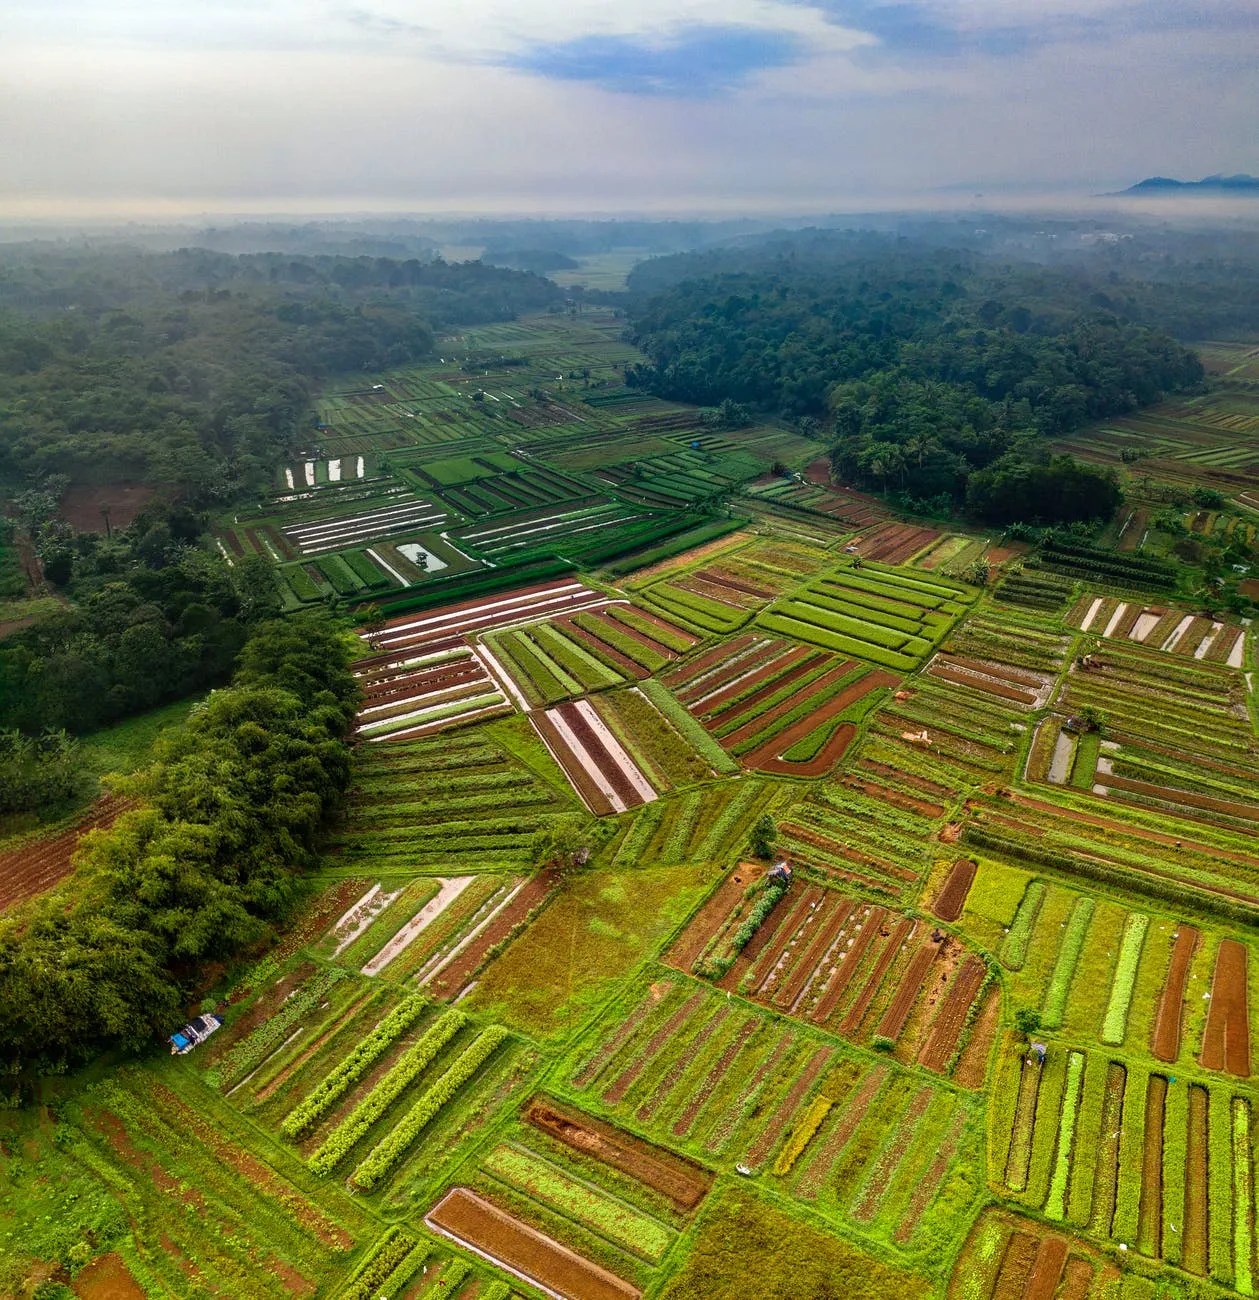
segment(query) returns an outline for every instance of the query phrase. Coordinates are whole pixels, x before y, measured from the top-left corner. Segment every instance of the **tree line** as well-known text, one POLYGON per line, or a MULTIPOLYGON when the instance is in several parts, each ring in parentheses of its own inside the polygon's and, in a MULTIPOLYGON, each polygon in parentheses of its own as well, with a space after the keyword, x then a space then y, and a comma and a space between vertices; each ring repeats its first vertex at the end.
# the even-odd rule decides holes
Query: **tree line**
POLYGON ((75 1065, 108 1050, 136 1050, 176 1029, 206 963, 224 961, 262 941, 291 910, 300 892, 300 872, 316 863, 320 825, 339 803, 350 782, 350 750, 344 739, 358 691, 349 669, 349 635, 327 616, 304 614, 256 625, 242 649, 231 684, 195 706, 186 726, 158 739, 150 766, 116 782, 117 792, 138 802, 110 828, 86 836, 73 876, 63 886, 0 917, 0 1056, 14 1092, 27 1071, 75 1065))

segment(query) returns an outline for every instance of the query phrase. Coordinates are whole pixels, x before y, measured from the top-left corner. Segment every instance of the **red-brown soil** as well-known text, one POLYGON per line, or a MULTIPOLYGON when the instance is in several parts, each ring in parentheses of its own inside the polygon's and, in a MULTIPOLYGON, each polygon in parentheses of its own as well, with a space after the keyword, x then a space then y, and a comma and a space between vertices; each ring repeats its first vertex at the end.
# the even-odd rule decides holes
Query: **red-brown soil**
MULTIPOLYGON (((477 659, 469 659, 460 663, 424 670, 412 670, 396 676, 381 676, 363 685, 363 705, 375 707, 393 703, 407 705, 417 702, 423 695, 465 684, 479 686, 485 683, 485 673, 477 659)), ((371 717, 385 716, 383 711, 371 717)))
POLYGON ((1043 684, 1041 678, 1029 671, 990 661, 983 661, 959 655, 942 654, 941 658, 956 666, 1030 688, 1034 692, 1039 690, 1043 684))
POLYGON ((95 1259, 77 1274, 72 1285, 73 1292, 83 1300, 145 1300, 146 1293, 135 1280, 121 1257, 115 1251, 95 1259))
POLYGON ((101 512, 102 507, 109 508, 109 531, 124 528, 131 524, 160 490, 151 484, 112 484, 101 486, 72 486, 63 494, 59 507, 59 514, 78 531, 104 534, 107 530, 105 519, 101 512))
POLYGON ((590 777, 571 751, 546 713, 539 710, 528 715, 531 722, 577 792, 591 811, 597 816, 609 815, 613 811, 611 803, 590 777))
POLYGON ((603 1100, 610 1105, 618 1104, 665 1044, 673 1037, 697 1009, 704 998, 703 990, 697 990, 661 1025, 625 1068, 603 1093, 603 1100))
POLYGON ((573 1077, 572 1084, 575 1088, 584 1089, 594 1080, 619 1049, 638 1029, 657 999, 649 995, 628 1014, 617 1028, 602 1044, 586 1065, 573 1077))
POLYGON ((1140 1197, 1138 1239, 1142 1252, 1159 1259, 1162 1254, 1162 1207, 1163 1195, 1162 1178, 1164 1117, 1167 1088, 1167 1079, 1158 1075, 1150 1075, 1147 1084, 1142 1171, 1142 1187, 1140 1197))
MULTIPOLYGON (((410 671, 399 666, 414 654, 411 650, 399 649, 372 654, 356 661, 352 667, 356 676, 370 675, 378 669, 391 669, 395 671, 410 671)), ((464 646, 465 642, 459 636, 446 636, 439 640, 430 642, 424 646, 424 654, 436 654, 464 646)))
POLYGON ((928 674, 936 678, 975 689, 1029 707, 1034 705, 1036 698, 1034 694, 974 673, 968 673, 943 662, 938 661, 929 667, 928 674))
POLYGON ((1201 1085, 1189 1085, 1189 1111, 1186 1154, 1185 1203, 1182 1248, 1182 1265, 1186 1271, 1202 1276, 1206 1273, 1208 1254, 1208 1093, 1201 1085))
POLYGON ((902 563, 940 537, 940 533, 935 530, 911 525, 888 522, 859 541, 860 554, 863 559, 894 564, 902 563))
POLYGON ((954 792, 948 787, 923 777, 907 772, 901 771, 889 764, 863 757, 855 765, 860 768, 875 775, 895 780, 902 784, 921 791, 937 801, 949 802, 952 798, 954 792))
POLYGON ((702 1167, 680 1156, 649 1143, 609 1123, 544 1097, 531 1100, 524 1115, 527 1121, 553 1138, 626 1174, 665 1196, 679 1209, 688 1212, 694 1210, 711 1188, 714 1176, 702 1167))
POLYGON ((1168 971, 1159 1004, 1152 1036, 1151 1049, 1157 1058, 1166 1062, 1174 1062, 1179 1054, 1183 1020, 1184 997, 1191 963, 1200 935, 1195 927, 1181 923, 1173 947, 1168 971))
POLYGON ((940 950, 940 946, 929 940, 915 951, 907 969, 875 1031, 877 1037, 895 1040, 899 1038, 928 973, 940 950))
POLYGON ((603 741, 576 705, 571 703, 560 705, 556 711, 628 809, 644 804, 643 797, 630 781, 625 773, 607 749, 603 741))
POLYGON ((850 685, 813 712, 780 732, 774 738, 741 757, 744 765, 768 772, 779 772, 808 777, 824 775, 844 752, 856 733, 856 728, 847 722, 839 725, 819 754, 806 762, 789 762, 778 757, 806 736, 879 687, 899 685, 899 678, 875 669, 850 685))
POLYGON ((721 583, 716 583, 701 579, 698 575, 692 574, 673 579, 672 584, 675 588, 696 594, 734 611, 739 612, 756 609, 759 603, 739 590, 728 587, 721 583))
POLYGON ((987 992, 953 1073, 954 1082, 964 1088, 975 1089, 983 1087, 986 1080, 989 1060, 1000 1020, 1001 1002, 1000 986, 994 983, 987 992))
MULTIPOLYGON (((781 829, 789 836, 823 852, 849 860, 859 864, 872 866, 894 878, 910 882, 917 880, 917 875, 909 869, 846 846, 809 827, 793 822, 782 822, 781 829)), ((829 871, 834 870, 828 864, 825 869, 829 871)))
POLYGON ((960 918, 979 865, 974 860, 963 858, 955 863, 933 906, 932 912, 938 919, 948 922, 955 922, 960 918))
MULTIPOLYGON (((814 698, 847 675, 853 665, 847 662, 841 662, 828 670, 809 684, 772 707, 760 711, 747 722, 723 738, 723 743, 728 747, 736 746, 742 741, 750 739, 772 727, 775 722, 805 702, 814 698)), ((777 732, 760 749, 771 746, 775 752, 781 752, 780 739, 786 732, 777 732)), ((762 698, 775 693, 772 687, 760 693, 762 698)))
POLYGON ((71 872, 73 856, 85 834, 94 829, 108 829, 122 812, 130 806, 130 801, 117 796, 106 796, 93 803, 77 824, 55 836, 29 841, 24 845, 0 853, 0 909, 7 908, 50 889, 71 872))
POLYGON ((843 784, 846 788, 853 789, 871 798, 902 810, 933 820, 943 815, 944 810, 943 806, 923 800, 889 787, 866 780, 855 774, 850 774, 841 778, 843 784))
POLYGON ((641 1293, 636 1287, 572 1251, 465 1188, 453 1188, 427 1215, 425 1223, 548 1291, 571 1300, 636 1300, 641 1293))
POLYGON ((748 646, 756 639, 753 633, 745 633, 729 643, 715 646, 680 668, 672 670, 661 680, 681 698, 681 688, 712 667, 737 654, 748 646))
MULTIPOLYGON (((660 629, 667 634, 684 638, 694 645, 701 639, 692 632, 653 612, 635 606, 635 613, 640 621, 644 621, 660 629)), ((595 611, 603 619, 612 621, 618 627, 628 628, 628 624, 622 622, 616 615, 616 610, 624 607, 613 604, 595 611)), ((657 645, 662 652, 671 656, 676 656, 677 652, 670 649, 666 644, 652 640, 650 644, 657 645)), ((641 573, 635 577, 642 577, 641 573)))
POLYGON ((742 647, 726 656, 699 677, 692 675, 676 691, 678 698, 689 707, 706 705, 708 696, 746 677, 754 669, 779 658, 792 647, 781 641, 770 641, 746 650, 742 647))
POLYGON ((1038 1239, 1024 1232, 1014 1232, 1008 1240, 992 1295, 992 1300, 1023 1300, 1024 1292, 1039 1252, 1038 1239))
MULTIPOLYGON (((555 623, 563 628, 565 633, 574 640, 585 645, 593 651, 596 657, 601 657, 609 660, 624 672, 635 678, 640 679, 648 674, 646 669, 588 629, 577 625, 573 615, 556 618, 555 623)), ((646 638, 632 636, 633 629, 621 628, 620 630, 627 638, 646 644, 646 638)))
MULTIPOLYGON (((787 654, 758 669, 749 676, 735 682, 704 701, 697 711, 705 720, 704 725, 709 731, 714 730, 725 721, 723 714, 728 712, 737 715, 753 708, 814 668, 826 657, 807 647, 796 647, 787 654)), ((758 714, 756 720, 758 730, 764 715, 758 714)), ((738 733, 731 737, 732 744, 738 733)))
POLYGON ((822 923, 812 941, 800 958, 791 974, 782 984, 773 998, 775 1004, 785 1010, 794 1011, 806 987, 813 979, 823 958, 832 946, 839 932, 852 914, 854 903, 847 899, 840 899, 822 923))
POLYGON ((1138 780, 1116 776, 1106 777, 1107 788, 1126 791, 1148 798, 1218 813, 1228 816, 1259 822, 1259 805, 1225 800, 1175 787, 1157 785, 1138 780))
POLYGON ((1023 1300, 1053 1300, 1065 1265, 1068 1252, 1068 1243, 1066 1239, 1055 1236, 1041 1238, 1033 1266, 1023 1294, 1023 1300))
POLYGON ((558 881, 558 873, 546 868, 527 881, 516 895, 451 963, 441 969, 426 987, 439 999, 453 999, 469 984, 485 961, 491 949, 507 940, 516 926, 522 924, 531 912, 543 905, 558 881))
POLYGON ((1225 938, 1219 945, 1213 979, 1206 1026, 1202 1043, 1200 1062, 1204 1068, 1225 1071, 1238 1077, 1250 1077, 1250 1040, 1248 1015, 1247 966, 1247 949, 1242 942, 1225 938))
POLYGON ((799 1075, 786 1096, 773 1111, 766 1125, 750 1148, 745 1158, 745 1163, 755 1170, 771 1155, 779 1140, 815 1081, 832 1056, 834 1049, 826 1046, 817 1049, 799 1075))
POLYGON ((799 929, 822 896, 822 891, 811 885, 798 899, 784 919, 782 918, 783 904, 779 905, 745 948, 739 958, 718 984, 728 991, 739 987, 746 971, 749 985, 754 991, 760 986, 780 957, 784 948, 799 929))
POLYGON ((718 569, 706 569, 697 571, 696 576, 710 582, 730 587, 743 593, 764 600, 771 600, 775 592, 757 586, 745 578, 736 576, 723 569, 718 569))
POLYGON ((919 1056, 919 1063, 928 1069, 939 1072, 944 1071, 956 1050, 961 1033, 972 1005, 984 980, 985 966, 981 960, 972 955, 966 959, 944 998, 919 1056))
POLYGON ((751 864, 741 863, 739 867, 728 874, 691 920, 664 958, 666 963, 689 973, 693 964, 702 954, 705 947, 738 902, 749 884, 759 876, 761 868, 751 864))
POLYGON ((1096 1269, 1090 1260, 1078 1256, 1072 1256, 1067 1263, 1065 1276, 1058 1300, 1088 1300, 1092 1292, 1096 1269))
POLYGON ((686 1105, 673 1125, 673 1132, 676 1137, 685 1137, 699 1114, 734 1061, 745 1047, 748 1040, 760 1026, 760 1022, 753 1016, 749 1016, 740 1027, 738 1033, 714 1063, 703 1081, 692 1093, 686 1105))
POLYGON ((878 934, 888 914, 885 908, 875 906, 871 911, 855 938, 852 946, 843 957, 830 984, 825 990, 811 1013, 811 1018, 819 1022, 825 1022, 834 1011, 850 982, 874 936, 878 934))
POLYGON ((839 1026, 840 1033, 851 1035, 857 1031, 887 972, 915 927, 915 922, 909 918, 902 918, 895 927, 879 955, 868 979, 839 1026))

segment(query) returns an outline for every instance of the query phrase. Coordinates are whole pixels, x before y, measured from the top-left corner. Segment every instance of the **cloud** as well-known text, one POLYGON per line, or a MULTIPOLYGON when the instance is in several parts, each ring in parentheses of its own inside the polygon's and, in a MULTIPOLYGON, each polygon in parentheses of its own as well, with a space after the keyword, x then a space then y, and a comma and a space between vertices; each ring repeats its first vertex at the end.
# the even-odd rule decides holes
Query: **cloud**
POLYGON ((727 25, 697 25, 680 29, 656 41, 634 35, 586 35, 561 43, 535 45, 502 61, 502 66, 560 81, 588 82, 621 93, 703 99, 736 88, 755 72, 791 63, 804 56, 803 44, 796 33, 727 25))

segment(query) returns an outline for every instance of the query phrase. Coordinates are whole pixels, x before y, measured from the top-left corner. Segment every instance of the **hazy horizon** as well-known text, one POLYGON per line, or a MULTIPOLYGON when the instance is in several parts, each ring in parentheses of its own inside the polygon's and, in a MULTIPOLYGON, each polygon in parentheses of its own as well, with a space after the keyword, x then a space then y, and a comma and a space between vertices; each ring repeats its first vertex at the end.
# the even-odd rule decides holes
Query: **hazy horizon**
POLYGON ((1217 172, 1259 171, 1254 110, 1259 101, 1259 10, 1248 0, 1215 0, 1191 6, 1168 0, 1050 0, 1034 9, 1003 0, 644 0, 628 9, 593 0, 433 5, 401 0, 314 9, 280 0, 249 4, 223 0, 187 12, 138 0, 123 8, 86 0, 52 0, 9 12, 0 118, 0 216, 25 219, 405 213, 450 215, 785 214, 1078 204, 1156 173, 1193 178, 1217 172))

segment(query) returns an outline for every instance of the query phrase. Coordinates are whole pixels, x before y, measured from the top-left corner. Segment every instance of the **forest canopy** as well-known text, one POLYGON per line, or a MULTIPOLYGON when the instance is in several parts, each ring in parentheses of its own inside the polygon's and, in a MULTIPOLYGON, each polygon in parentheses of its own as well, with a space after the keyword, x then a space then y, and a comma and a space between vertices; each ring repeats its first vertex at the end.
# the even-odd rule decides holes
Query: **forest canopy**
MULTIPOLYGON (((968 496, 971 475, 1002 462, 1001 483, 1009 482, 1012 465, 1045 462, 1047 442, 1090 421, 1129 412, 1200 383, 1204 374, 1197 356, 1167 335, 1082 302, 1074 282, 1050 283, 1043 301, 1027 296, 1021 283, 969 259, 952 265, 935 255, 912 259, 894 249, 884 259, 847 262, 772 259, 758 267, 684 280, 637 304, 632 317, 635 340, 651 360, 628 371, 627 380, 665 397, 714 406, 727 399, 819 429, 843 478, 865 487, 943 508, 964 503, 994 523, 992 477, 968 496)), ((1108 483, 1082 466, 1069 475, 1076 490, 1031 499, 1039 519, 1085 518, 1114 509, 1108 483)), ((1023 478, 1053 480, 1066 472, 1062 465, 1023 478)))

